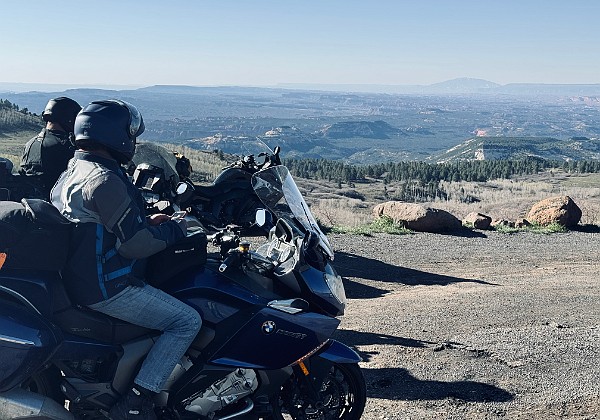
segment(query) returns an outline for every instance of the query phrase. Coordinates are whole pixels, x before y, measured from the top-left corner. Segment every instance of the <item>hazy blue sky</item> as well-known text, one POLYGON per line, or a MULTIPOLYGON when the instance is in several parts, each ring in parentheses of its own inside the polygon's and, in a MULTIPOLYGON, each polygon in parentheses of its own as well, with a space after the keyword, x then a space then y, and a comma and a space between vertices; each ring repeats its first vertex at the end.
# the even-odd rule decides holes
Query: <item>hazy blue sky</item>
POLYGON ((481 78, 503 84, 516 82, 567 83, 600 83, 600 1, 596 0, 298 0, 216 0, 212 1, 124 0, 78 1, 13 0, 0 3, 0 82, 142 85, 164 84, 213 85, 271 85, 282 83, 428 84, 460 77, 481 78))

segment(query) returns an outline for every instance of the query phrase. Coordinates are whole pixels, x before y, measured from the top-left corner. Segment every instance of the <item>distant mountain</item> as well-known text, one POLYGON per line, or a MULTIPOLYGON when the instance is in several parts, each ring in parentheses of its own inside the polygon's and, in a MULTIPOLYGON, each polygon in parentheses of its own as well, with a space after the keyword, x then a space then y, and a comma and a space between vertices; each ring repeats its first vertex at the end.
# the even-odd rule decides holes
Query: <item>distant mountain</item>
POLYGON ((459 78, 433 84, 423 88, 432 92, 441 93, 484 93, 487 91, 493 90, 502 87, 498 84, 487 80, 472 78, 459 78))
MULTIPOLYGON (((19 83, 0 82, 0 97, 7 97, 12 100, 19 95, 25 95, 26 99, 18 101, 36 110, 40 105, 36 96, 47 98, 50 94, 56 96, 60 93, 70 92, 75 98, 90 98, 90 90, 114 92, 119 96, 127 92, 137 97, 145 95, 187 95, 200 96, 223 95, 246 96, 258 94, 262 96, 269 95, 279 95, 284 91, 327 92, 346 92, 388 94, 452 94, 487 94, 532 95, 587 96, 600 95, 600 84, 558 84, 514 83, 503 85, 487 80, 475 78, 458 78, 427 85, 407 85, 399 84, 391 85, 369 84, 324 84, 302 83, 283 83, 273 86, 200 86, 178 85, 155 85, 146 87, 123 85, 89 85, 81 86, 65 84, 19 83)), ((110 96, 116 96, 112 92, 110 96)))
POLYGON ((574 137, 568 140, 560 140, 555 138, 537 137, 474 137, 444 152, 433 155, 427 159, 438 163, 453 162, 464 160, 491 160, 508 159, 512 160, 527 157, 536 157, 551 160, 567 161, 574 160, 595 160, 600 159, 600 139, 592 139, 585 137, 574 137))
POLYGON ((280 84, 276 87, 288 89, 319 91, 375 93, 419 95, 425 94, 436 95, 481 94, 526 96, 539 95, 566 96, 595 96, 600 95, 600 84, 547 84, 525 83, 514 83, 503 85, 488 80, 473 78, 459 78, 428 85, 386 85, 364 84, 280 84))
POLYGON ((141 87, 138 85, 134 86, 128 85, 91 85, 81 86, 69 84, 57 84, 35 83, 22 83, 0 82, 0 93, 8 92, 12 93, 25 92, 57 92, 76 89, 84 89, 88 88, 108 90, 114 90, 135 89, 141 87))

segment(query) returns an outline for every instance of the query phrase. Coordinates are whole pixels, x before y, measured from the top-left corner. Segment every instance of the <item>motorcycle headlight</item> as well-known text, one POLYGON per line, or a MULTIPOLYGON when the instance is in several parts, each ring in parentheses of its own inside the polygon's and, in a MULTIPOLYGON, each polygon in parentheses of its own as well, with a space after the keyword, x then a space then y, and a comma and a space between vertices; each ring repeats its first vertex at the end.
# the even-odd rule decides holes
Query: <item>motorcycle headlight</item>
POLYGON ((341 276, 338 275, 331 266, 330 264, 326 264, 324 276, 325 281, 330 290, 333 295, 340 303, 345 305, 347 300, 341 276))

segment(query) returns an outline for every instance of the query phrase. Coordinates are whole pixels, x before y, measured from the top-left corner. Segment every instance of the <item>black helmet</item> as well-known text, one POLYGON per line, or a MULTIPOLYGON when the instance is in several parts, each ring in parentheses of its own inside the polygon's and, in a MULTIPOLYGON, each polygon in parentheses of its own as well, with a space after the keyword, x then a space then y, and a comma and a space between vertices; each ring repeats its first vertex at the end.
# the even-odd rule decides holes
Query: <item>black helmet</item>
POLYGON ((83 108, 76 117, 74 131, 76 143, 92 143, 99 144, 107 148, 116 160, 124 164, 131 160, 135 152, 136 138, 144 132, 145 128, 142 116, 135 106, 121 100, 101 100, 92 102, 83 108))
POLYGON ((65 131, 69 132, 73 132, 75 119, 78 113, 81 109, 81 106, 75 101, 66 97, 59 97, 50 100, 47 104, 42 114, 44 121, 49 122, 47 121, 58 123, 62 126, 65 131))

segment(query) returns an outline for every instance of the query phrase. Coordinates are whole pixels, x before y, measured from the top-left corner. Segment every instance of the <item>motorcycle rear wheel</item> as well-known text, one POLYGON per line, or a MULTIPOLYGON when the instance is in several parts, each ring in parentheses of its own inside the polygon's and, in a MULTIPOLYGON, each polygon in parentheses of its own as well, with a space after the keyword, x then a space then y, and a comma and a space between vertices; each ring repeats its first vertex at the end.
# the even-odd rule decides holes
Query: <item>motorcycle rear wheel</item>
POLYGON ((358 364, 333 364, 319 392, 323 403, 323 407, 313 407, 306 403, 309 399, 297 382, 296 377, 291 377, 282 388, 278 396, 275 396, 273 403, 273 419, 280 420, 288 419, 301 420, 331 420, 335 419, 352 420, 359 420, 366 405, 366 386, 362 373, 358 364))

